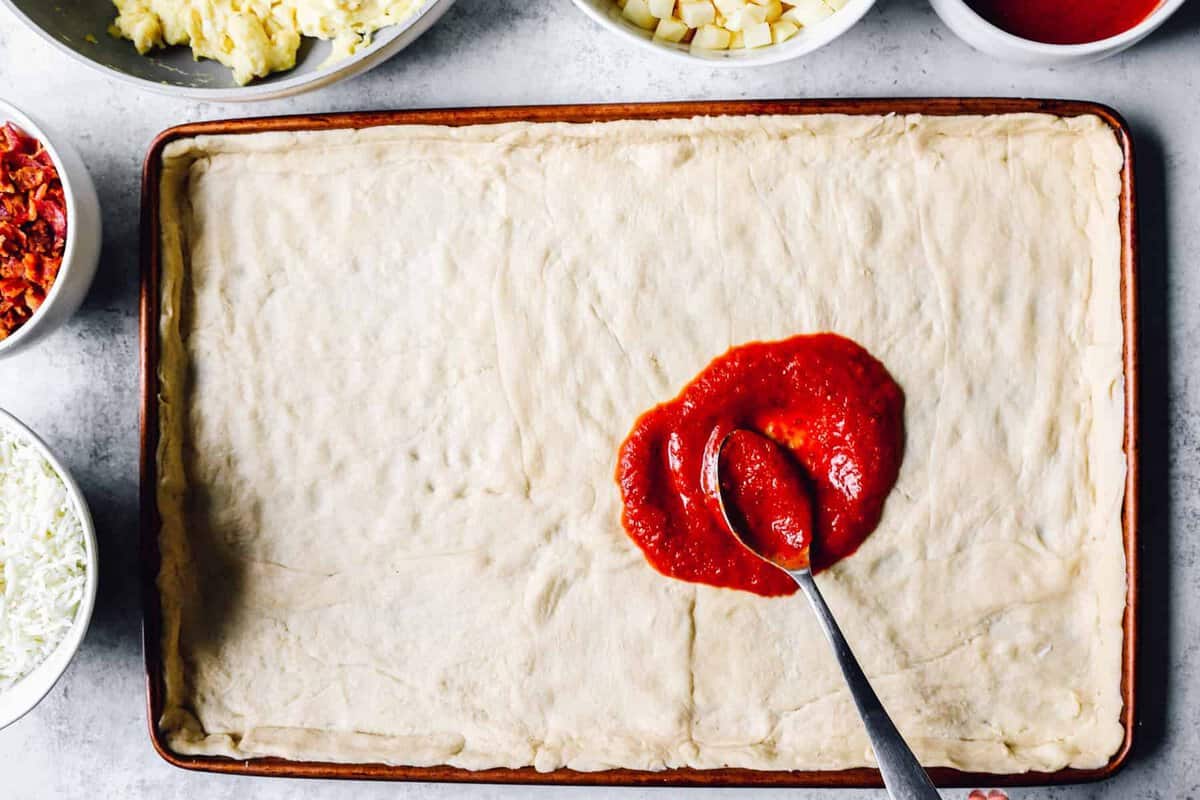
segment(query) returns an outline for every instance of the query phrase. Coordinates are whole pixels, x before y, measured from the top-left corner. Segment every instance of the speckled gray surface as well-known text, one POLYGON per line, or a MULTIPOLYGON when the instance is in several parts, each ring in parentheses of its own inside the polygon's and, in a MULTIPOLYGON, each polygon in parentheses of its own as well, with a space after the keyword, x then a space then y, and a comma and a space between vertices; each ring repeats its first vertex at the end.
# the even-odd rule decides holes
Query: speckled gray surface
MULTIPOLYGON (((885 0, 842 40, 800 62, 749 71, 719 72, 680 65, 631 48, 592 25, 565 0, 461 0, 445 19, 413 47, 369 75, 300 98, 251 106, 195 104, 131 90, 81 68, 30 34, 0 9, 0 93, 72 138, 91 167, 102 199, 107 232, 100 275, 84 307, 69 327, 28 354, 0 363, 0 404, 30 423, 62 455, 86 491, 96 517, 103 566, 99 601, 91 631, 65 680, 35 712, 0 734, 0 798, 39 798, 410 798, 658 798, 690 794, 679 790, 539 789, 274 781, 199 775, 176 770, 156 758, 145 732, 137 570, 137 398, 136 329, 138 178, 144 151, 155 132, 182 121, 260 114, 437 106, 634 100, 849 96, 1010 95, 1086 98, 1111 104, 1126 116, 1135 132, 1143 249, 1145 464, 1143 559, 1145 568, 1140 730, 1133 762, 1105 785, 1014 791, 1016 798, 1200 798, 1200 595, 1200 551, 1194 534, 1200 523, 1200 351, 1190 346, 1200 338, 1200 2, 1189 3, 1165 28, 1131 52, 1097 65, 1064 70, 1007 67, 969 49, 942 26, 923 0, 885 0)), ((692 797, 826 797, 824 793, 717 790, 691 793, 692 797)), ((1003 574, 990 586, 972 590, 1003 591, 1003 574)))

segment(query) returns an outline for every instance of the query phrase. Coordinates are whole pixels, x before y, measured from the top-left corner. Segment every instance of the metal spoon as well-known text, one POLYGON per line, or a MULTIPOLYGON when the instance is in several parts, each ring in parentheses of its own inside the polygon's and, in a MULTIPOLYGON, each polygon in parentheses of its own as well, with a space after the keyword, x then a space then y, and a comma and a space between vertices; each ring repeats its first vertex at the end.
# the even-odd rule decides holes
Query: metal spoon
MULTIPOLYGON (((732 433, 748 434, 772 441, 751 431, 737 430, 724 433, 714 432, 714 437, 706 451, 703 465, 702 486, 716 501, 725 524, 739 542, 757 557, 788 573, 805 593, 832 648, 865 726, 889 796, 895 800, 939 800, 940 796, 885 710, 849 646, 816 584, 810 567, 789 568, 762 555, 751 546, 728 512, 720 479, 720 454, 732 433)), ((810 565, 807 542, 795 562, 810 565)))

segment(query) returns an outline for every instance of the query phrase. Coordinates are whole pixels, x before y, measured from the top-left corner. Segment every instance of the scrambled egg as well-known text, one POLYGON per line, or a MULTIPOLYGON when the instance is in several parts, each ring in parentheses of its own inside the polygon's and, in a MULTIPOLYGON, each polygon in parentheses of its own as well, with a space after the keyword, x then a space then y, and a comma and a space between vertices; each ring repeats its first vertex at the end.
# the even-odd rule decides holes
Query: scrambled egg
POLYGON ((114 0, 118 15, 110 30, 115 35, 132 40, 140 53, 171 45, 190 45, 196 58, 212 58, 230 67, 238 84, 245 84, 254 78, 293 67, 302 35, 333 40, 332 61, 343 58, 369 44, 374 30, 401 22, 421 6, 424 0, 114 0))

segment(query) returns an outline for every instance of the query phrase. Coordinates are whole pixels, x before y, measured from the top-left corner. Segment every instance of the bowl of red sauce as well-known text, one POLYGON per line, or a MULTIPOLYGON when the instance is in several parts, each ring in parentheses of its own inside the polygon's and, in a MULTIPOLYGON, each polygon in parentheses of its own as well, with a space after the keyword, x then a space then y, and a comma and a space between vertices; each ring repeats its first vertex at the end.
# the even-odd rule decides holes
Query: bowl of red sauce
POLYGON ((58 139, 21 110, 0 99, 0 358, 22 351, 63 325, 80 306, 90 287, 98 265, 102 237, 99 205, 94 185, 81 158, 70 145, 58 139))
POLYGON ((934 10, 954 33, 976 49, 1002 59, 1025 64, 1052 66, 1095 61, 1118 53, 1137 43, 1157 28, 1183 4, 1185 0, 930 0, 934 10))

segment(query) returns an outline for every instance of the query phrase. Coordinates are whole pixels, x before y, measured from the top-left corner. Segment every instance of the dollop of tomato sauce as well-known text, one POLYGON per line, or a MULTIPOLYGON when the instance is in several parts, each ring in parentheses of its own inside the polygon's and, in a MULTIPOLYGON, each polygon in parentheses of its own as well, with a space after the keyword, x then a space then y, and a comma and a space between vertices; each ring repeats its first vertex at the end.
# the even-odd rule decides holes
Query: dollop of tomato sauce
POLYGON ((806 484, 802 469, 771 439, 748 430, 736 430, 726 436, 711 437, 705 455, 705 470, 712 463, 719 463, 718 486, 712 484, 712 479, 701 481, 711 507, 718 517, 727 516, 742 540, 751 550, 774 564, 789 570, 810 569, 809 548, 812 540, 813 514, 810 490, 806 484))
POLYGON ((887 496, 896 482, 903 453, 904 394, 883 365, 855 342, 831 332, 737 346, 713 361, 674 399, 643 414, 620 448, 616 475, 623 503, 622 524, 653 566, 667 576, 716 586, 741 589, 767 596, 791 594, 797 590, 790 576, 745 550, 711 509, 702 484, 705 451, 711 437, 742 428, 765 434, 788 451, 811 490, 813 516, 810 555, 814 571, 822 570, 854 552, 877 525, 887 496))
POLYGON ((1161 0, 969 0, 969 5, 982 17, 997 27, 1022 38, 1049 44, 1081 44, 1097 41, 1115 36, 1136 26, 1161 4, 1161 0))

